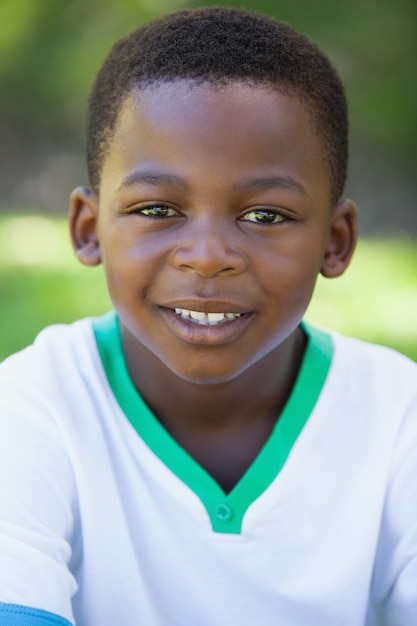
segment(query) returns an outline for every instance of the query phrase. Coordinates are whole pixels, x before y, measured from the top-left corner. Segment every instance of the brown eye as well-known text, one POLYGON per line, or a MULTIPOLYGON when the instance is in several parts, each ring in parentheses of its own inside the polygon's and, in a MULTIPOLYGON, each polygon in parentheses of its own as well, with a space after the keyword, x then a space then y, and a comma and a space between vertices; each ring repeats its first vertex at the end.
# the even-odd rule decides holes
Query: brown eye
POLYGON ((168 206, 164 205, 153 205, 142 208, 138 209, 137 212, 146 216, 160 218, 177 216, 178 214, 174 209, 168 206))
POLYGON ((260 224, 268 224, 279 223, 285 219, 282 215, 275 211, 266 209, 257 209, 248 213, 241 218, 242 220, 260 224))

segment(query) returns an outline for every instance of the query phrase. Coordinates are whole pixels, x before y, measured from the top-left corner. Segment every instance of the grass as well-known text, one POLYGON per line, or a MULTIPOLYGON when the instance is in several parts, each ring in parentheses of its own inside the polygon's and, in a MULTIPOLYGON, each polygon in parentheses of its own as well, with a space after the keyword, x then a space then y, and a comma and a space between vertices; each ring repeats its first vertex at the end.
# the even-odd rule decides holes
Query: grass
MULTIPOLYGON (((65 220, 37 215, 4 215, 0 220, 0 360, 29 344, 44 326, 59 322, 69 322, 87 315, 97 315, 108 310, 110 305, 101 268, 85 268, 77 262, 71 250, 65 220)), ((353 263, 344 276, 332 281, 319 278, 315 295, 306 316, 310 321, 371 341, 388 345, 406 354, 417 361, 417 240, 402 239, 373 239, 360 241, 353 263)))
POLYGON ((400 351, 417 361, 417 240, 403 237, 399 238, 369 239, 360 241, 352 263, 345 275, 333 281, 319 278, 315 294, 307 314, 308 318, 320 324, 334 329, 372 342, 384 344, 400 351))

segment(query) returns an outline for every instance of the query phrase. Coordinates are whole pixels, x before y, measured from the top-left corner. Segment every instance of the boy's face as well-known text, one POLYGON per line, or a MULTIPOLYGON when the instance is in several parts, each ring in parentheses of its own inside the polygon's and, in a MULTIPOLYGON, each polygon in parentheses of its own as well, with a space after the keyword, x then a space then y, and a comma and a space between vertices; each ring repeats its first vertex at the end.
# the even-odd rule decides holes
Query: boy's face
POLYGON ((319 271, 328 276, 338 276, 348 264, 355 242, 355 207, 348 201, 332 209, 330 173, 310 120, 299 100, 266 87, 237 84, 221 88, 178 81, 132 92, 124 105, 102 172, 99 207, 94 196, 78 189, 72 196, 72 230, 79 258, 88 265, 103 262, 113 304, 119 315, 130 350, 147 348, 166 367, 183 379, 201 383, 223 382, 232 379, 269 355, 279 355, 282 344, 290 341, 309 303, 319 271))

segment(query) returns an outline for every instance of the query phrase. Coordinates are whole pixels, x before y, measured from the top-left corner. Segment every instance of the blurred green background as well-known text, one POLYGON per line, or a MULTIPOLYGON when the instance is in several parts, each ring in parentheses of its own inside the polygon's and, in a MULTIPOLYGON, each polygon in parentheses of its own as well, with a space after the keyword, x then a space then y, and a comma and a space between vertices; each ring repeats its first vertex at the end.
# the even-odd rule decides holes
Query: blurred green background
POLYGON ((153 17, 175 9, 219 4, 243 7, 267 12, 289 23, 315 40, 330 56, 344 80, 350 104, 351 136, 351 158, 346 194, 356 199, 360 209, 361 240, 354 261, 346 275, 335 281, 320 280, 308 315, 310 319, 338 330, 395 347, 417 360, 417 246, 416 167, 417 145, 415 60, 417 56, 416 9, 415 0, 352 0, 348 2, 325 0, 264 0, 240 2, 208 2, 146 0, 0 0, 0 359, 29 343, 40 329, 49 323, 70 321, 81 316, 99 314, 109 308, 101 270, 79 267, 70 250, 65 221, 68 194, 75 185, 87 183, 83 153, 86 100, 93 77, 113 41, 153 17))

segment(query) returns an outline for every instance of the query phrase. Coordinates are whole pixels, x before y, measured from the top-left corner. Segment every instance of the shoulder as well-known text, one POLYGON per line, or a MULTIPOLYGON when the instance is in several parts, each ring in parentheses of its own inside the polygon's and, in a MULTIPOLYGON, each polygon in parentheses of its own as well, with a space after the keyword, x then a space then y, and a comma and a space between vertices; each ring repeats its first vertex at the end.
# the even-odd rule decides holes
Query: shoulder
POLYGON ((105 384, 105 378, 97 348, 91 319, 83 319, 69 325, 55 325, 47 328, 40 333, 32 345, 6 359, 0 366, 0 418, 3 425, 5 420, 14 423, 30 420, 38 425, 48 428, 57 420, 70 419, 79 412, 79 407, 86 402, 92 389, 96 394, 105 384))
POLYGON ((73 452, 66 427, 70 423, 71 411, 64 412, 62 406, 71 395, 75 395, 76 368, 88 344, 92 345, 93 340, 90 321, 84 320, 71 325, 49 327, 40 333, 33 345, 5 360, 0 367, 0 519, 5 532, 0 533, 1 566, 0 571, 0 601, 0 623, 20 624, 55 623, 69 626, 70 622, 52 615, 65 615, 68 620, 72 620, 71 597, 75 592, 76 584, 69 566, 71 554, 76 554, 78 549, 78 495, 73 452), (27 607, 45 607, 45 611, 28 609, 27 607))
POLYGON ((59 465, 56 459, 57 454, 66 467, 68 450, 78 443, 80 424, 97 423, 101 414, 95 402, 105 388, 105 377, 96 345, 91 319, 84 319, 69 325, 56 325, 47 328, 40 333, 32 345, 5 360, 0 366, 0 427, 2 434, 0 441, 3 458, 8 451, 25 456, 27 462, 36 467, 45 463, 53 474, 53 467, 59 465))
POLYGON ((91 318, 86 318, 67 325, 59 324, 47 327, 39 333, 33 344, 5 359, 0 365, 0 383, 22 380, 26 387, 41 383, 43 378, 54 379, 60 376, 61 371, 68 374, 71 369, 85 367, 94 355, 96 350, 91 318))
POLYGON ((375 454, 375 462, 383 458, 389 464, 391 459, 394 467, 398 460, 417 446, 417 364, 403 355, 389 348, 373 344, 334 332, 329 332, 326 337, 330 336, 333 347, 330 366, 315 412, 315 421, 326 433, 327 437, 331 431, 337 441, 344 432, 344 445, 350 440, 354 446, 364 447, 369 457, 371 448, 375 454))
POLYGON ((397 403, 402 395, 412 398, 417 395, 417 363, 396 351, 387 347, 370 343, 351 337, 331 332, 334 348, 333 368, 338 376, 343 376, 346 383, 354 383, 357 387, 366 389, 366 396, 374 393, 381 397, 395 396, 397 403))
POLYGON ((327 383, 332 405, 361 432, 369 430, 370 442, 377 447, 384 442, 386 458, 391 458, 392 468, 411 452, 416 456, 417 440, 417 363, 392 349, 335 333, 331 333, 334 347, 334 353, 327 383))

